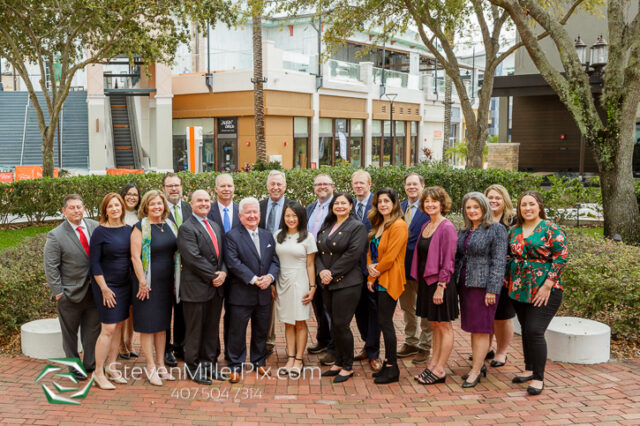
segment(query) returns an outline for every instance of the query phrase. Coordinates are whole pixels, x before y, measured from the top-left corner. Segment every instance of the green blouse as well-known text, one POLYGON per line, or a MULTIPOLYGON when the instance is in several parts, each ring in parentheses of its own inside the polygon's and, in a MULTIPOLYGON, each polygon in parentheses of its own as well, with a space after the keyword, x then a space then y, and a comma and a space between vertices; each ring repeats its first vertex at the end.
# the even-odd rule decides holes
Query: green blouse
POLYGON ((566 263, 568 253, 566 243, 566 235, 557 225, 548 220, 542 220, 534 230, 531 236, 524 239, 521 226, 516 226, 509 231, 509 252, 506 278, 509 297, 517 301, 525 303, 531 303, 539 288, 548 279, 554 282, 552 290, 562 290, 561 279, 561 273, 566 263))

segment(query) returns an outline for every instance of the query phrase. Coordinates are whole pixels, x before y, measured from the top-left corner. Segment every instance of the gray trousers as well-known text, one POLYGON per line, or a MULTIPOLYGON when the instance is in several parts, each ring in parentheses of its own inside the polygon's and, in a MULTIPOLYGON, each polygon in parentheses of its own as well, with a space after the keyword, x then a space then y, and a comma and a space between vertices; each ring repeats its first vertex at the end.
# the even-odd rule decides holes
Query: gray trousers
POLYGON ((97 309, 94 302, 90 288, 81 302, 77 303, 71 301, 64 295, 58 300, 57 305, 58 318, 61 328, 63 343, 63 347, 66 357, 71 358, 80 358, 78 352, 78 329, 80 333, 84 356, 83 357, 83 364, 86 371, 91 373, 95 368, 95 348, 96 342, 101 330, 101 325, 97 309))
POLYGON ((407 280, 404 291, 399 298, 400 305, 403 312, 405 327, 404 331, 406 344, 430 352, 432 344, 432 328, 427 318, 421 318, 416 315, 416 307, 418 282, 413 280, 407 280), (420 322, 420 328, 417 327, 420 322))

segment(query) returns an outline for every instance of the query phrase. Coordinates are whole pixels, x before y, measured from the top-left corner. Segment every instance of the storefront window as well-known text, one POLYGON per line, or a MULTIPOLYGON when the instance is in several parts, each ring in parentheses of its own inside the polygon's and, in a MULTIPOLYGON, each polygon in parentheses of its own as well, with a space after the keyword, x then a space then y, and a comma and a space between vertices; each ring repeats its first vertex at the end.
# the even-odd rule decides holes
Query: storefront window
POLYGON ((405 122, 401 121, 396 121, 395 124, 396 129, 395 132, 394 160, 394 165, 405 164, 405 153, 406 135, 405 131, 406 127, 405 122))
POLYGON ((237 118, 218 118, 218 135, 217 139, 218 151, 218 157, 217 170, 222 171, 234 171, 237 167, 237 118))
POLYGON ((379 167, 381 162, 381 146, 382 142, 381 125, 382 122, 379 120, 373 120, 372 123, 372 165, 379 167))
POLYGON ((307 168, 308 160, 308 144, 309 140, 308 129, 308 118, 304 117, 294 117, 294 132, 293 155, 293 168, 307 168))
POLYGON ((417 122, 410 122, 410 146, 411 152, 410 157, 412 164, 417 164, 419 161, 419 153, 417 129, 417 122))
POLYGON ((173 148, 173 167, 176 172, 183 171, 188 169, 187 156, 187 127, 196 126, 202 127, 203 143, 201 153, 201 158, 202 164, 201 171, 206 172, 214 170, 214 118, 189 118, 187 119, 173 119, 172 124, 173 148))
POLYGON ((392 147, 393 147, 391 130, 390 121, 384 121, 383 128, 383 159, 382 166, 391 165, 392 159, 392 147))
POLYGON ((348 119, 335 119, 335 128, 334 159, 335 157, 334 165, 340 161, 348 161, 348 135, 349 137, 348 128, 348 119))
POLYGON ((319 165, 332 165, 332 153, 333 131, 333 126, 332 119, 321 118, 319 121, 319 165))
POLYGON ((352 119, 351 122, 350 145, 350 161, 352 166, 357 167, 363 167, 363 154, 364 122, 360 119, 352 119))

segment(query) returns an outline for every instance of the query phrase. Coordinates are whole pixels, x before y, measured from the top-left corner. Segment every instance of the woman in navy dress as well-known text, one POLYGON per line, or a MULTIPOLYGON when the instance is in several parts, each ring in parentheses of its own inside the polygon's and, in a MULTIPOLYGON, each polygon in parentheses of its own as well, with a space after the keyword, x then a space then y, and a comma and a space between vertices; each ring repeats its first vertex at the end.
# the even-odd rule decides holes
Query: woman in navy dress
POLYGON ((139 209, 140 222, 135 225, 131 237, 131 257, 136 277, 133 286, 133 308, 134 330, 140 333, 141 346, 147 362, 147 373, 150 383, 157 386, 162 386, 162 380, 176 380, 167 370, 164 363, 165 333, 170 326, 172 301, 176 274, 177 228, 172 221, 166 220, 169 215, 168 204, 163 193, 153 189, 143 196, 139 209))
POLYGON ((90 250, 90 256, 93 298, 102 324, 100 334, 96 342, 95 354, 96 360, 96 368, 94 374, 96 384, 103 389, 115 389, 114 385, 110 383, 105 374, 111 378, 114 382, 123 384, 127 382, 119 371, 111 365, 116 361, 123 322, 129 317, 129 308, 131 301, 131 286, 130 273, 131 269, 130 254, 130 241, 131 227, 124 223, 125 208, 123 199, 117 193, 109 193, 104 198, 101 204, 100 226, 96 228, 91 237, 90 250))

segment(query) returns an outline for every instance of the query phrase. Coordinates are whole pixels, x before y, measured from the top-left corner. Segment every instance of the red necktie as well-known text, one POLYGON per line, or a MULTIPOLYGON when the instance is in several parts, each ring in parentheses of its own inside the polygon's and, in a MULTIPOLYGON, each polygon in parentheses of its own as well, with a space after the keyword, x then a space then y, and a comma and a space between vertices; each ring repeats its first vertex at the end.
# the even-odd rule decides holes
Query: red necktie
POLYGON ((90 249, 88 241, 83 231, 82 232, 83 228, 82 226, 78 226, 76 229, 79 235, 79 238, 82 245, 87 254, 88 257, 90 249))
POLYGON ((211 238, 216 254, 216 255, 219 259, 219 249, 217 240, 214 232, 206 219, 204 221, 207 230, 211 238))

